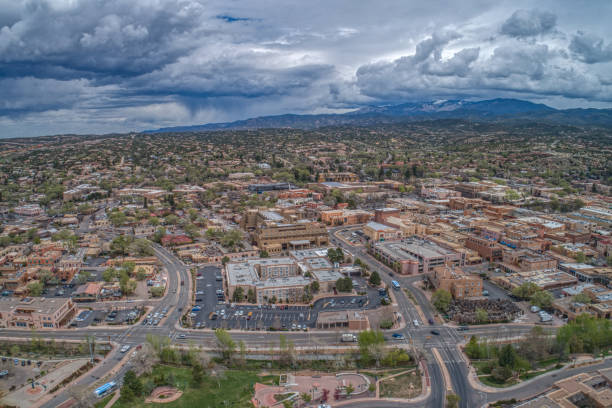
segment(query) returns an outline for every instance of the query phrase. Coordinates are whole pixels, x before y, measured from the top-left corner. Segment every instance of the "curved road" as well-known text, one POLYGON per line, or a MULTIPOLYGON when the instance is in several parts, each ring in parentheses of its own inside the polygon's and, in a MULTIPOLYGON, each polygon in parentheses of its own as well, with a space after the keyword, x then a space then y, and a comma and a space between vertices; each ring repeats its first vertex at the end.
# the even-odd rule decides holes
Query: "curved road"
MULTIPOLYGON (((487 402, 510 398, 524 399, 544 390, 560 379, 565 378, 585 369, 579 368, 552 372, 514 387, 494 392, 483 392, 473 388, 468 380, 468 366, 457 346, 468 335, 493 338, 522 336, 531 330, 531 326, 509 324, 471 328, 469 332, 459 332, 454 328, 440 325, 428 326, 426 321, 416 327, 409 325, 395 332, 403 333, 406 339, 398 342, 421 350, 426 360, 427 369, 431 384, 431 394, 426 401, 410 404, 382 400, 351 404, 350 406, 366 408, 425 407, 438 408, 444 406, 446 387, 441 367, 430 351, 436 347, 451 378, 453 391, 461 397, 461 408, 470 408, 482 406, 487 402), (440 335, 431 335, 433 327, 439 331, 440 335)), ((136 325, 126 328, 103 328, 67 329, 44 332, 45 337, 59 339, 82 340, 87 334, 102 342, 109 338, 119 345, 136 345, 145 342, 147 334, 152 334, 169 337, 177 344, 197 343, 213 348, 215 344, 214 332, 207 330, 187 330, 179 327, 178 323, 182 314, 190 304, 192 282, 189 269, 170 252, 155 244, 154 250, 168 272, 168 292, 154 307, 153 312, 167 308, 170 312, 158 327, 136 325), (185 340, 175 337, 178 332, 185 335, 185 340)), ((340 334, 336 332, 313 332, 289 332, 283 333, 294 342, 297 348, 322 348, 347 347, 340 343, 340 334)), ((267 350, 278 341, 278 333, 255 331, 251 332, 231 332, 235 341, 244 341, 250 349, 260 348, 267 350)), ((115 348, 104 361, 73 386, 90 386, 108 375, 123 356, 115 348)), ((332 234, 332 243, 357 255, 374 270, 378 271, 385 282, 390 285, 389 268, 379 263, 359 247, 350 247, 332 234)), ((423 293, 411 284, 421 277, 395 277, 413 294, 426 319, 434 319, 435 313, 423 293)), ((396 302, 401 313, 409 323, 415 318, 421 320, 410 299, 401 291, 395 291, 396 302)), ((42 407, 49 408, 55 407, 73 397, 65 389, 42 407)), ((3 330, 2 337, 27 338, 31 337, 30 331, 14 330, 3 330)), ((129 363, 104 381, 112 379, 120 381, 125 371, 129 369, 129 363)), ((592 369, 612 366, 611 359, 597 365, 592 365, 592 369)))

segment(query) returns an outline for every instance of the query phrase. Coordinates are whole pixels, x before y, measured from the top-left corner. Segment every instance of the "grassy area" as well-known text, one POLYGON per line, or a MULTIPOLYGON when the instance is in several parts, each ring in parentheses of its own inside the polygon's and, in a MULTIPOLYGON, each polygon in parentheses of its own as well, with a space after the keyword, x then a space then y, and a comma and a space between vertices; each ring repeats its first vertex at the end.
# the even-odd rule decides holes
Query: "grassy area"
MULTIPOLYGON (((240 408, 252 407, 250 400, 253 394, 253 386, 255 382, 272 383, 272 377, 260 377, 253 371, 226 370, 218 376, 205 375, 202 381, 198 384, 192 384, 192 369, 181 367, 174 367, 161 365, 154 368, 152 374, 141 377, 143 383, 163 378, 165 379, 172 378, 174 383, 184 394, 176 401, 164 404, 164 408, 182 408, 193 407, 212 408, 224 406, 240 408)), ((127 402, 120 399, 113 408, 132 408, 150 406, 144 403, 144 398, 127 402)))
POLYGON ((421 376, 416 369, 409 372, 380 382, 380 396, 390 398, 413 398, 417 396, 421 393, 421 376))
POLYGON ((414 369, 417 367, 414 365, 410 365, 408 366, 393 369, 371 370, 360 370, 359 373, 366 375, 372 378, 381 378, 385 377, 405 371, 414 369))
POLYGON ((501 383, 496 380, 491 376, 489 375, 485 375, 487 376, 479 376, 479 380, 484 384, 493 387, 499 388, 503 388, 508 387, 517 383, 517 379, 511 379, 505 382, 501 383))
POLYGON ((111 400, 114 395, 114 393, 111 394, 98 401, 94 406, 96 408, 104 408, 109 401, 111 400))
MULTIPOLYGON (((489 375, 492 364, 496 360, 477 360, 472 362, 472 364, 476 370, 481 382, 487 385, 500 388, 507 387, 516 384, 520 380, 510 379, 505 382, 500 382, 496 380, 489 375)), ((538 369, 529 371, 520 375, 519 377, 521 381, 527 380, 560 368, 557 357, 554 357, 539 361, 536 364, 538 369)))

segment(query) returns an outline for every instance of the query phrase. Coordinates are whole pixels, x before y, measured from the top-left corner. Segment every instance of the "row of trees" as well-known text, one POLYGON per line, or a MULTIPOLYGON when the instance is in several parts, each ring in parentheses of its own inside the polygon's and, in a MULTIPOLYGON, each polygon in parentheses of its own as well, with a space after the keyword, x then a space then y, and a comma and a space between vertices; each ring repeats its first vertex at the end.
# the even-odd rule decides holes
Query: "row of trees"
POLYGON ((555 337, 548 334, 543 328, 538 326, 534 327, 524 340, 518 343, 502 345, 478 340, 476 336, 472 337, 465 347, 466 354, 472 359, 488 360, 489 364, 485 368, 485 373, 490 373, 493 379, 499 382, 504 382, 513 377, 539 367, 540 362, 555 360, 560 362, 567 359, 569 354, 578 353, 590 353, 597 354, 612 347, 612 323, 607 319, 601 319, 587 314, 583 314, 559 329, 555 337))
POLYGON ((360 333, 358 337, 358 341, 360 357, 360 364, 364 367, 370 366, 373 362, 378 368, 381 364, 386 367, 393 367, 405 365, 412 360, 405 350, 397 348, 389 349, 385 346, 385 340, 382 331, 367 330, 360 333))
POLYGON ((532 303, 531 304, 539 307, 543 309, 551 309, 554 298, 548 291, 543 290, 533 282, 527 282, 517 287, 511 293, 519 299, 528 300, 532 303))

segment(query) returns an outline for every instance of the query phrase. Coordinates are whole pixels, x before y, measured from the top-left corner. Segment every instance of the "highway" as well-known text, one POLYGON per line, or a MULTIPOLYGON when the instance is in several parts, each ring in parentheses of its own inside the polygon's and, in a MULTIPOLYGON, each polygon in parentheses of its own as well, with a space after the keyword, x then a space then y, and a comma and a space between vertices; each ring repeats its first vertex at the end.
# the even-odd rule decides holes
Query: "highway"
MULTIPOLYGON (((438 408, 444 406, 446 387, 442 370, 432 353, 433 348, 437 349, 449 374, 453 391, 461 397, 460 408, 480 407, 487 402, 513 397, 518 399, 530 396, 547 388, 554 382, 581 369, 567 370, 554 374, 540 376, 536 379, 512 388, 489 393, 474 389, 468 380, 469 367, 457 345, 472 335, 494 339, 515 338, 530 332, 532 326, 511 324, 479 326, 461 332, 452 327, 437 324, 431 325, 421 319, 413 303, 402 290, 395 290, 394 295, 400 312, 408 324, 396 332, 404 334, 405 340, 390 342, 410 348, 415 347, 426 360, 427 371, 431 384, 431 393, 427 400, 413 404, 408 404, 382 400, 350 404, 355 407, 424 407, 438 408), (421 322, 417 328, 411 322, 415 319, 421 322), (431 334, 432 329, 439 330, 439 335, 431 334)), ((179 327, 180 316, 190 305, 192 281, 188 267, 183 264, 169 251, 155 244, 154 251, 168 272, 168 289, 165 296, 154 306, 153 312, 168 308, 168 314, 157 327, 137 324, 129 327, 67 329, 41 332, 45 337, 60 340, 83 340, 86 335, 93 336, 102 343, 109 339, 120 346, 127 345, 134 346, 145 342, 148 334, 167 336, 176 344, 194 344, 213 349, 215 345, 214 331, 208 330, 187 330, 179 327), (177 334, 183 334, 185 338, 178 338, 177 334)), ((298 351, 302 349, 316 350, 346 348, 348 344, 340 342, 340 332, 315 331, 305 332, 283 332, 295 345, 298 351)), ((111 376, 107 376, 124 355, 117 352, 118 347, 112 351, 103 364, 99 364, 86 376, 70 387, 90 386, 96 382, 113 380, 120 381, 130 363, 111 376)), ((257 353, 257 349, 268 350, 279 342, 279 333, 259 331, 231 331, 232 337, 235 341, 243 340, 252 353, 257 353)), ((399 277, 396 273, 394 278, 414 296, 426 320, 435 319, 435 312, 423 293, 412 285, 419 277, 399 277)), ((390 286, 389 269, 367 254, 362 248, 350 246, 332 236, 332 243, 349 251, 357 256, 380 274, 382 279, 390 286)), ((42 407, 49 408, 54 407, 72 398, 71 392, 64 390, 42 407)), ((2 336, 6 338, 31 338, 31 332, 20 330, 3 330, 2 336)), ((601 367, 612 365, 612 361, 608 360, 601 367)))

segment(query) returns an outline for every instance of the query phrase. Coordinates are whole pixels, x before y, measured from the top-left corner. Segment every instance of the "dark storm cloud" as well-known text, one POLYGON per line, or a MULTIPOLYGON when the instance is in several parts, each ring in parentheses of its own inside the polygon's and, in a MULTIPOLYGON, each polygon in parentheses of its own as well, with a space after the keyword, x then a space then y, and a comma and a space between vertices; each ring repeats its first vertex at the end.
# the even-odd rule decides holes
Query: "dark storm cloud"
POLYGON ((576 35, 573 36, 569 48, 580 60, 590 64, 612 61, 612 43, 605 44, 602 38, 579 31, 576 35))
POLYGON ((500 31, 503 34, 513 37, 527 37, 542 34, 550 31, 556 26, 556 17, 553 13, 537 10, 516 10, 503 24, 500 31))
POLYGON ((553 98, 570 103, 612 102, 612 44, 602 38, 612 38, 612 31, 600 17, 605 15, 606 3, 590 2, 576 7, 572 1, 470 0, 458 4, 453 0, 440 0, 424 3, 389 0, 384 7, 370 2, 311 0, 255 0, 247 2, 222 2, 193 0, 0 0, 0 136, 66 132, 106 132, 223 121, 270 114, 344 111, 366 105, 441 98, 517 96, 527 99, 553 98))
POLYGON ((62 78, 71 77, 75 78, 103 76, 131 76, 141 74, 163 66, 192 49, 196 44, 189 39, 199 33, 206 36, 205 27, 200 27, 200 19, 206 14, 202 5, 185 2, 161 2, 149 7, 138 2, 111 0, 79 1, 68 7, 53 7, 50 1, 34 0, 26 3, 21 11, 21 19, 0 28, 0 71, 5 75, 15 75, 18 67, 21 74, 52 77, 59 74, 62 78))

